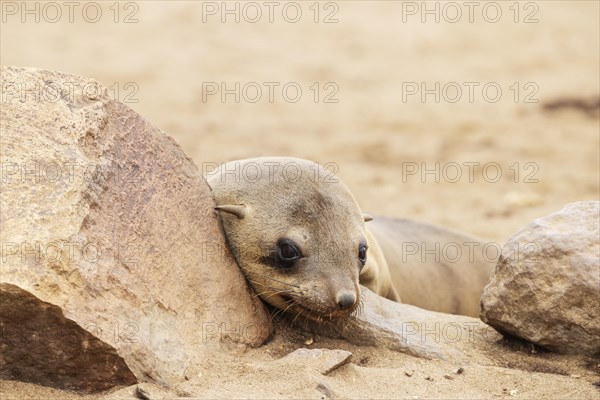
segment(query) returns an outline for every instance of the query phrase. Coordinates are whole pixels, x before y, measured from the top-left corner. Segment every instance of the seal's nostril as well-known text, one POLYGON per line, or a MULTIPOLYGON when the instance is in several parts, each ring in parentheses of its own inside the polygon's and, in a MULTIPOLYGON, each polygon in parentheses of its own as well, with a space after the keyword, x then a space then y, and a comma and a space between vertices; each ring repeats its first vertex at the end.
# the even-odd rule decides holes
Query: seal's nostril
POLYGON ((337 298, 337 302, 338 306, 342 309, 346 309, 351 307, 355 304, 356 298, 357 297, 353 294, 355 293, 348 292, 344 292, 342 293, 338 293, 337 298))

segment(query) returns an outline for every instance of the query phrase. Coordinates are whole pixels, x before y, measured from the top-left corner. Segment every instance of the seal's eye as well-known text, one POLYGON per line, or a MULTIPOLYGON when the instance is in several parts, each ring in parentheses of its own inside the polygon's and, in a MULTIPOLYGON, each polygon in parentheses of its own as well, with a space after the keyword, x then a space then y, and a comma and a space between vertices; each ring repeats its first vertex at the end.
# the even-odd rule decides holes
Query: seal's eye
POLYGON ((358 257, 360 261, 363 265, 366 263, 367 255, 367 246, 363 244, 359 246, 358 257))
POLYGON ((277 249, 277 256, 283 267, 288 268, 292 267, 297 260, 301 257, 301 253, 297 245, 292 241, 288 239, 284 239, 278 242, 277 249))

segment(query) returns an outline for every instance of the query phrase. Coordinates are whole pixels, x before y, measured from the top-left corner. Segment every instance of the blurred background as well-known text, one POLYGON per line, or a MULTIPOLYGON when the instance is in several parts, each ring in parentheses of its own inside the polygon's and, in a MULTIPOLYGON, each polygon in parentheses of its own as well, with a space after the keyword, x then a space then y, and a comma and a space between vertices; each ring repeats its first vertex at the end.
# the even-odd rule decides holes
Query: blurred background
POLYGON ((39 2, 1 1, 0 58, 2 65, 29 66, 89 76, 103 83, 114 98, 123 101, 180 143, 186 153, 202 168, 203 164, 266 155, 287 155, 311 159, 327 165, 349 186, 364 210, 370 213, 404 217, 440 224, 503 242, 532 219, 557 210, 570 201, 599 199, 600 10, 598 1, 419 2, 401 1, 312 1, 255 2, 155 1, 39 2))

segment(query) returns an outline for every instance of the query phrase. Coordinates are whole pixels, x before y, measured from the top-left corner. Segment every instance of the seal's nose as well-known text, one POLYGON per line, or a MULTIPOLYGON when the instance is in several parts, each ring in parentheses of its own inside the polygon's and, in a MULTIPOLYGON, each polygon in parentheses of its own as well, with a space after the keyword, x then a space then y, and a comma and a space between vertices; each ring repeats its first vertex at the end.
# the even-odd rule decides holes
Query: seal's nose
POLYGON ((351 307, 355 304, 356 300, 356 295, 352 292, 346 291, 342 291, 344 292, 338 292, 336 299, 338 305, 341 310, 346 309, 351 307))

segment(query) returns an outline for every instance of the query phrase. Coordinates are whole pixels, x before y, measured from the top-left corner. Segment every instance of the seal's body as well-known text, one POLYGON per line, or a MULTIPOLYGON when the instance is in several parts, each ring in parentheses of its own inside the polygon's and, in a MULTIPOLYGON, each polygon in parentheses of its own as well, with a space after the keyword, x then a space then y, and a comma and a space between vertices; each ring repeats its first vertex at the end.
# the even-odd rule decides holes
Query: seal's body
POLYGON ((480 300, 483 289, 493 273, 495 265, 494 255, 497 248, 486 249, 487 242, 468 235, 431 225, 409 220, 376 216, 368 226, 383 253, 396 298, 388 297, 401 302, 418 306, 429 310, 478 317, 480 309, 480 300))
POLYGON ((490 265, 478 259, 471 262, 463 257, 451 263, 431 256, 422 259, 415 246, 430 245, 424 249, 435 249, 435 243, 443 244, 458 242, 463 248, 465 240, 483 243, 475 239, 435 227, 408 221, 383 218, 370 222, 372 230, 366 228, 364 223, 372 218, 364 215, 347 187, 326 169, 312 161, 282 157, 266 157, 235 161, 225 164, 207 176, 207 181, 213 192, 228 244, 237 262, 258 295, 266 302, 282 310, 315 319, 347 316, 358 306, 360 298, 360 283, 382 296, 437 311, 478 316, 480 294, 491 273, 490 265), (412 254, 410 259, 405 257, 407 247, 412 254))

